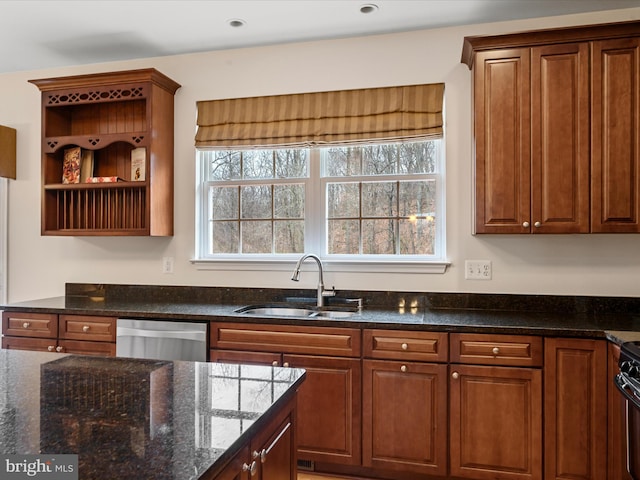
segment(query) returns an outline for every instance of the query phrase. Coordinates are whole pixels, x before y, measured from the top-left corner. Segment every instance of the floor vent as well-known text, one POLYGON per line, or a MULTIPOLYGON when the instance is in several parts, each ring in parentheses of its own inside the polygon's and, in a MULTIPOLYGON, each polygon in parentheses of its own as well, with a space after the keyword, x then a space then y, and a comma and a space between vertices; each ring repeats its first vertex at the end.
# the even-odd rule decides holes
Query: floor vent
POLYGON ((297 464, 297 466, 299 470, 310 471, 314 471, 314 462, 309 460, 304 460, 298 459, 297 464))

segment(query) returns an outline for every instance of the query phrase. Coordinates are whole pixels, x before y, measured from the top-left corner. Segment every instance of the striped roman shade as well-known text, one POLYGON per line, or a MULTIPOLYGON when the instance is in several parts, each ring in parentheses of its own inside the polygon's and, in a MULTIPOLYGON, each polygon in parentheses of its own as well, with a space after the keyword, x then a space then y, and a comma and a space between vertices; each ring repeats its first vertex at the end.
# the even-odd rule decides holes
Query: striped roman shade
POLYGON ((296 94, 206 101, 197 102, 198 114, 197 121, 196 146, 225 148, 236 147, 251 148, 319 145, 377 141, 390 141, 412 138, 435 138, 443 136, 443 106, 444 84, 433 84, 296 94))

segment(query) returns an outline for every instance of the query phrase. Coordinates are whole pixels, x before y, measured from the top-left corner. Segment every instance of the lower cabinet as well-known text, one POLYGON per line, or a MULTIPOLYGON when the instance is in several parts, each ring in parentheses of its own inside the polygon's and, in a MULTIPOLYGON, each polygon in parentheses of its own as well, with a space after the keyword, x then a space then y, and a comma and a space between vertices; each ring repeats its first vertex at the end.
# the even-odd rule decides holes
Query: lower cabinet
POLYGON ((607 342, 603 340, 556 338, 545 338, 545 364, 544 368, 545 384, 544 394, 545 422, 545 480, 601 480, 607 478, 607 392, 609 386, 607 382, 607 342))
POLYGON ((620 347, 610 342, 608 345, 608 417, 608 449, 607 460, 608 480, 633 480, 627 469, 626 430, 626 401, 614 385, 614 377, 619 373, 619 367, 620 347))

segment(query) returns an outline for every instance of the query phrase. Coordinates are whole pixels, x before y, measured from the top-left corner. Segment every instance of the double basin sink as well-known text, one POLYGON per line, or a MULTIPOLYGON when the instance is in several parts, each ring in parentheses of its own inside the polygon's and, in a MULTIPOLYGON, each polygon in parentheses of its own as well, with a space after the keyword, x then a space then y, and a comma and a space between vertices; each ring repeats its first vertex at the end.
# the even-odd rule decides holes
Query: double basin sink
POLYGON ((251 315, 283 317, 299 317, 313 319, 326 319, 349 318, 357 313, 351 310, 327 307, 296 306, 285 304, 266 304, 264 305, 249 305, 236 309, 235 313, 251 315))

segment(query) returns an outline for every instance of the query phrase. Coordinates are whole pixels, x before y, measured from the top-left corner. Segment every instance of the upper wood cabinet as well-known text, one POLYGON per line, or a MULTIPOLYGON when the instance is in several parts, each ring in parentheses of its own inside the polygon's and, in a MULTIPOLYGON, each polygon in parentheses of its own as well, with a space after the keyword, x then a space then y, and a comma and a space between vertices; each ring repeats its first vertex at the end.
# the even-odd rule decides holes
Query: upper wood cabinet
POLYGON ((173 205, 174 95, 180 85, 154 69, 137 70, 34 80, 29 80, 42 91, 42 179, 41 234, 46 235, 138 235, 173 236, 173 205), (79 147, 93 156, 93 170, 79 177, 79 183, 63 183, 64 150, 79 147), (144 166, 138 179, 132 172, 132 150, 144 147, 144 166), (108 183, 87 183, 85 176, 108 177, 119 177, 120 181, 108 183))
POLYGON ((551 233, 640 232, 640 21, 615 24, 548 30, 498 36, 465 38, 462 61, 473 70, 473 88, 475 156, 475 200, 474 233, 551 233))

